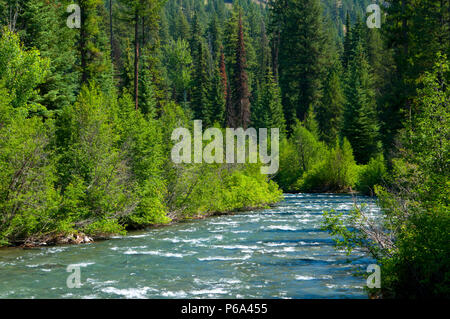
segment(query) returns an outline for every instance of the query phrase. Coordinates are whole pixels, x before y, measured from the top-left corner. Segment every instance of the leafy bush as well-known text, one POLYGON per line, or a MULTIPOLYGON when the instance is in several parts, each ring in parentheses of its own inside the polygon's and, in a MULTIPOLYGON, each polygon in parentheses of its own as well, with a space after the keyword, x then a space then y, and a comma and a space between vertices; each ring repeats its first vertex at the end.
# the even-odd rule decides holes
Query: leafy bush
POLYGON ((119 217, 131 212, 136 201, 136 195, 131 187, 127 187, 132 184, 129 165, 125 156, 118 148, 120 137, 111 120, 111 111, 115 108, 94 85, 83 88, 75 105, 64 108, 58 122, 56 145, 59 153, 59 159, 57 167, 59 177, 58 184, 62 191, 63 203, 60 214, 71 218, 77 228, 88 231, 94 229, 88 225, 105 219, 118 221, 119 217), (66 194, 67 188, 71 191, 66 194))
POLYGON ((41 105, 34 103, 38 96, 37 86, 43 82, 47 73, 49 72, 49 60, 41 58, 38 50, 34 49, 26 51, 20 41, 18 35, 6 29, 3 29, 0 41, 0 80, 9 91, 10 101, 11 105, 16 108, 23 108, 30 111, 36 111, 44 109, 41 105))
POLYGON ((309 131, 301 122, 297 122, 292 135, 288 140, 282 140, 280 147, 280 170, 276 177, 276 180, 282 189, 286 191, 294 191, 298 190, 297 181, 303 174, 313 168, 315 164, 323 160, 326 153, 326 146, 317 139, 316 135, 309 131))
POLYGON ((348 140, 344 139, 341 146, 339 142, 336 142, 336 147, 326 153, 326 158, 312 167, 311 170, 305 172, 302 177, 298 182, 298 187, 301 191, 312 192, 349 191, 355 186, 359 168, 356 164, 353 156, 352 149, 348 140))
POLYGON ((384 157, 380 153, 376 158, 372 158, 367 165, 362 166, 359 172, 356 187, 357 190, 366 195, 374 196, 374 185, 382 185, 385 181, 387 173, 386 167, 384 163, 384 157))
POLYGON ((26 118, 24 114, 10 105, 9 97, 5 90, 0 87, 0 245, 12 242, 24 242, 28 237, 43 235, 54 230, 59 218, 57 213, 59 197, 53 186, 55 179, 54 163, 52 161, 52 154, 49 150, 49 137, 47 133, 53 130, 50 122, 46 125, 38 118, 26 118))

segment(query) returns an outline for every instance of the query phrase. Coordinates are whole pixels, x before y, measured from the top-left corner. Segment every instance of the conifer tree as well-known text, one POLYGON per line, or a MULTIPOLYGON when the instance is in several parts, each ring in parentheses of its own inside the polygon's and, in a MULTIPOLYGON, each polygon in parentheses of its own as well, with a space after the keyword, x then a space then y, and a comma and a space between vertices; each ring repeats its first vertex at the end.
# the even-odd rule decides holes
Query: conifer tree
POLYGON ((211 86, 209 95, 210 97, 210 102, 206 110, 205 118, 208 126, 212 126, 216 123, 223 125, 223 121, 225 113, 225 105, 226 101, 224 92, 225 92, 224 88, 220 69, 217 66, 214 71, 212 80, 211 81, 211 86))
POLYGON ((333 145, 334 144, 342 126, 342 115, 345 99, 342 80, 343 74, 342 68, 340 62, 336 59, 334 64, 329 68, 326 80, 325 78, 323 95, 321 101, 316 110, 317 116, 317 120, 319 124, 320 135, 321 139, 329 145, 333 145))
POLYGON ((352 39, 351 34, 352 30, 351 25, 349 13, 347 12, 346 16, 345 31, 343 49, 344 49, 342 57, 342 60, 344 68, 347 69, 348 65, 351 55, 351 47, 352 39))
MULTIPOLYGON (((139 109, 139 79, 141 55, 141 46, 144 47, 146 43, 146 31, 150 31, 152 35, 156 36, 158 32, 153 32, 151 31, 158 30, 158 24, 160 17, 159 12, 162 4, 161 1, 147 0, 120 0, 124 6, 124 12, 126 20, 133 26, 134 39, 133 43, 134 51, 134 74, 133 78, 134 90, 135 108, 139 109)), ((158 46, 160 41, 156 41, 158 46)), ((154 73, 152 76, 155 77, 154 73)))
POLYGON ((175 30, 172 36, 176 39, 183 39, 187 41, 190 39, 190 27, 185 15, 181 9, 179 9, 175 23, 175 30))
POLYGON ((220 52, 222 44, 222 32, 217 15, 215 14, 214 14, 209 24, 207 33, 208 41, 208 45, 210 49, 210 53, 212 57, 213 61, 217 61, 220 55, 220 52))
POLYGON ((358 163, 365 164, 379 152, 378 131, 378 123, 376 111, 375 95, 370 68, 361 42, 356 47, 353 60, 350 62, 346 82, 346 103, 344 109, 342 135, 347 138, 353 147, 355 158, 358 163))
POLYGON ((250 107, 250 94, 248 86, 247 64, 245 44, 244 41, 244 32, 243 27, 242 16, 240 13, 238 23, 237 45, 235 53, 235 58, 234 71, 231 88, 232 88, 232 98, 231 102, 236 121, 233 123, 233 127, 242 127, 246 129, 250 123, 250 118, 251 114, 250 107))
POLYGON ((228 97, 229 86, 226 68, 225 57, 223 51, 223 47, 221 47, 220 61, 219 70, 220 68, 221 81, 223 90, 223 94, 226 101, 228 97))
POLYGON ((277 49, 278 55, 278 63, 279 81, 282 93, 282 99, 288 127, 295 125, 295 118, 303 119, 311 103, 316 103, 320 96, 321 82, 325 61, 324 56, 327 52, 326 41, 323 30, 321 6, 318 0, 279 0, 270 2, 272 13, 272 19, 271 23, 273 32, 279 32, 279 45, 277 49))
POLYGON ((382 29, 387 49, 392 51, 393 64, 390 68, 390 74, 389 81, 386 85, 388 89, 384 95, 384 103, 380 105, 381 129, 384 144, 390 151, 400 129, 413 117, 415 112, 421 112, 414 107, 412 102, 416 94, 416 85, 424 72, 431 69, 434 65, 438 52, 444 53, 450 57, 450 1, 432 1, 426 0, 420 1, 390 0, 385 8, 386 18, 382 29))
POLYGON ((252 109, 252 126, 256 128, 279 128, 281 132, 285 132, 285 121, 281 101, 281 93, 278 85, 270 68, 265 77, 263 82, 258 90, 257 98, 252 109))
POLYGON ((258 78, 263 79, 266 75, 268 71, 269 73, 271 62, 271 56, 269 40, 267 35, 265 23, 263 19, 261 19, 260 28, 260 35, 259 33, 260 41, 259 49, 258 56, 259 54, 258 61, 258 78))
POLYGON ((198 48, 194 50, 196 56, 196 60, 194 60, 194 63, 192 79, 191 102, 191 109, 193 110, 195 119, 199 119, 204 120, 207 116, 207 112, 209 105, 210 77, 209 79, 207 68, 207 57, 208 51, 205 43, 202 41, 197 43, 198 48))
POLYGON ((95 80, 97 76, 107 69, 107 60, 105 56, 106 47, 107 47, 105 40, 101 32, 100 25, 100 18, 98 14, 98 9, 102 2, 101 0, 80 0, 79 3, 81 11, 81 22, 79 39, 79 43, 81 71, 81 82, 86 85, 88 81, 95 80))
POLYGON ((23 1, 21 13, 18 17, 18 27, 21 38, 25 46, 29 48, 37 48, 42 56, 51 60, 49 72, 44 82, 39 87, 39 102, 44 105, 49 110, 56 110, 61 108, 70 103, 74 102, 76 93, 78 89, 79 74, 75 67, 77 58, 76 41, 76 29, 71 29, 66 26, 66 12, 60 9, 60 5, 65 5, 68 1, 59 1, 58 5, 41 0, 23 1))

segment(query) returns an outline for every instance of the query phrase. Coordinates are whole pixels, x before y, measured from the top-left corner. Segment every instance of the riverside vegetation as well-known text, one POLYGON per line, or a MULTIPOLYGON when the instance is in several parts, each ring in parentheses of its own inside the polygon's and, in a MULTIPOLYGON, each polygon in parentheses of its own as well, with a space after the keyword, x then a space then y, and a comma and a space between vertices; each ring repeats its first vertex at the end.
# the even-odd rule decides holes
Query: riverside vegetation
POLYGON ((231 7, 222 0, 107 0, 80 0, 81 16, 80 29, 67 27, 69 0, 0 0, 0 246, 78 241, 85 236, 102 237, 172 221, 273 204, 282 199, 282 192, 357 192, 378 197, 382 211, 381 222, 372 221, 358 204, 352 214, 324 213, 324 228, 336 237, 337 243, 350 251, 356 248, 366 249, 381 266, 382 288, 372 293, 387 297, 449 297, 449 291, 449 124, 449 3, 445 1, 384 1, 382 29, 367 29, 364 13, 369 0, 276 0, 265 4, 249 0, 235 1, 231 7), (280 170, 272 176, 261 175, 259 164, 175 164, 170 160, 172 130, 181 127, 191 128, 194 119, 201 120, 206 127, 280 128, 280 170))

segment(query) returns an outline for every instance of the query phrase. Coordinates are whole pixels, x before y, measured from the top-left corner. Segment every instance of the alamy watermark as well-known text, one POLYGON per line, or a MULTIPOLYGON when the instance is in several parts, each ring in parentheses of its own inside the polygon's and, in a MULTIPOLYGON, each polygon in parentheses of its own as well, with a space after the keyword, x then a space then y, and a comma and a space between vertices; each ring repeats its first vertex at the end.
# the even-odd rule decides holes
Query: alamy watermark
POLYGON ((367 287, 372 289, 373 288, 381 288, 381 270, 379 265, 374 264, 370 264, 367 268, 367 273, 371 273, 368 277, 366 281, 367 287))
POLYGON ((269 143, 268 132, 268 128, 260 128, 258 134, 255 128, 249 128, 245 130, 242 128, 225 128, 225 142, 222 131, 218 128, 208 128, 203 132, 201 120, 194 120, 193 138, 189 129, 181 127, 174 130, 171 137, 173 141, 181 140, 175 144, 171 152, 171 158, 173 162, 178 164, 185 163, 224 163, 224 161, 229 164, 240 163, 258 163, 258 153, 259 155, 259 161, 263 164, 260 169, 262 174, 275 174, 279 168, 279 128, 271 128, 270 143, 270 155, 268 149, 269 143), (203 147, 203 141, 212 141, 207 144, 203 147))
POLYGON ((67 26, 72 29, 77 28, 81 28, 81 10, 79 5, 76 4, 72 4, 67 7, 67 13, 71 13, 68 17, 66 23, 67 26))
POLYGON ((66 271, 71 274, 67 277, 66 284, 69 289, 77 288, 81 288, 81 266, 79 265, 68 265, 66 271))
POLYGON ((381 10, 379 5, 377 4, 370 4, 366 9, 366 13, 371 13, 367 18, 366 23, 367 27, 371 29, 374 28, 381 28, 381 10))

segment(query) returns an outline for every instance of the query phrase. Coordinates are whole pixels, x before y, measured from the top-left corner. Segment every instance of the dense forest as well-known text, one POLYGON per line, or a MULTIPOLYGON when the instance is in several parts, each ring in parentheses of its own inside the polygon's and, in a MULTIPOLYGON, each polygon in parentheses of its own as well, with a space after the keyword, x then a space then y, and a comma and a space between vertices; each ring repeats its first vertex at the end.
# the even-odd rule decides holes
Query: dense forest
POLYGON ((79 0, 80 15, 79 26, 70 0, 0 0, 0 246, 72 242, 83 236, 102 237, 152 225, 274 204, 282 198, 282 192, 351 192, 377 196, 383 213, 382 224, 376 224, 365 215, 365 207, 358 207, 349 215, 326 212, 324 226, 345 249, 366 249, 381 265, 383 282, 382 297, 449 297, 449 115, 450 1, 406 0, 378 1, 382 12, 381 28, 367 28, 366 0, 274 0, 266 1, 182 0, 79 0), (176 164, 170 159, 172 130, 179 127, 192 128, 194 119, 202 120, 204 127, 280 128, 279 172, 269 176, 260 174, 260 164, 176 164))

